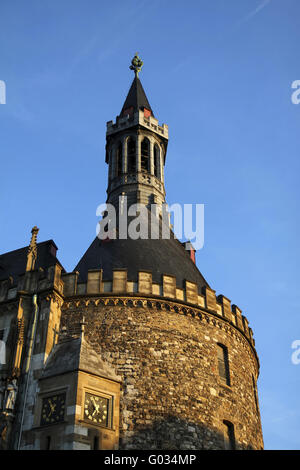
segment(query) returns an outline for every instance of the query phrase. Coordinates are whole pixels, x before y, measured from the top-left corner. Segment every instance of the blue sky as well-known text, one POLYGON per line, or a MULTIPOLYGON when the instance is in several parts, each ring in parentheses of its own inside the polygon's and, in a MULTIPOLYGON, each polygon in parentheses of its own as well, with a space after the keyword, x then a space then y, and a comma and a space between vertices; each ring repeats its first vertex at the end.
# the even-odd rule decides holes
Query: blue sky
POLYGON ((265 447, 269 449, 300 449, 299 366, 291 364, 292 342, 300 338, 299 323, 300 298, 299 283, 299 146, 300 106, 291 102, 291 83, 300 78, 299 54, 300 32, 299 26, 300 4, 298 0, 221 0, 153 1, 135 0, 106 2, 97 0, 2 0, 0 8, 0 80, 5 81, 7 90, 6 105, 0 105, 1 178, 0 192, 1 253, 28 245, 32 225, 40 227, 39 240, 54 239, 59 248, 59 258, 68 271, 72 270, 95 236, 97 206, 106 200, 107 169, 104 160, 106 122, 119 114, 133 77, 129 67, 132 56, 137 50, 144 61, 141 79, 154 113, 161 123, 168 123, 170 136, 165 174, 168 203, 205 203, 205 245, 197 254, 197 265, 217 294, 224 294, 242 309, 253 329, 261 365, 259 392, 265 447))

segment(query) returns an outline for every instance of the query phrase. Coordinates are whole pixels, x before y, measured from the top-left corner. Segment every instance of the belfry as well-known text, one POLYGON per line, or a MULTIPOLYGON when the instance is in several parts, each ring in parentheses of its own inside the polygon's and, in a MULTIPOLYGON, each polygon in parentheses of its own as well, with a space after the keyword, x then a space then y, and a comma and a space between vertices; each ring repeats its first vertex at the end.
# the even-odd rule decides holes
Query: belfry
POLYGON ((137 53, 131 62, 134 78, 120 113, 115 120, 107 122, 105 161, 108 167, 107 203, 113 206, 120 218, 120 201, 126 200, 128 206, 139 205, 147 210, 147 220, 152 206, 157 208, 155 223, 158 227, 158 237, 133 238, 121 236, 118 230, 104 238, 96 237, 71 272, 66 272, 57 257, 57 247, 53 240, 37 242, 38 228, 34 226, 29 246, 0 255, 0 339, 4 355, 0 354, 0 449, 43 450, 140 450, 263 449, 263 442, 257 388, 259 363, 252 331, 240 308, 223 295, 217 295, 196 266, 195 251, 190 243, 181 243, 171 230, 170 238, 161 237, 161 207, 166 201, 164 174, 169 136, 167 124, 158 124, 139 77, 143 63, 137 53))

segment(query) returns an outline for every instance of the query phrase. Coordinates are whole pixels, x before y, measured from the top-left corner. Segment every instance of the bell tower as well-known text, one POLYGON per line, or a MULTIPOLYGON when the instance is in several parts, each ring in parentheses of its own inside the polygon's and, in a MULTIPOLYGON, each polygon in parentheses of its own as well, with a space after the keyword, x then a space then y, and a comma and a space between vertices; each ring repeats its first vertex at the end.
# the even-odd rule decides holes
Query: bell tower
POLYGON ((107 202, 113 204, 117 209, 120 196, 126 195, 128 205, 139 203, 146 205, 156 204, 160 205, 165 202, 164 171, 168 140, 168 126, 164 123, 161 127, 155 118, 139 77, 143 63, 136 52, 129 68, 134 71, 135 76, 121 111, 115 122, 111 121, 107 122, 106 143, 106 162, 109 166, 108 177, 107 202))

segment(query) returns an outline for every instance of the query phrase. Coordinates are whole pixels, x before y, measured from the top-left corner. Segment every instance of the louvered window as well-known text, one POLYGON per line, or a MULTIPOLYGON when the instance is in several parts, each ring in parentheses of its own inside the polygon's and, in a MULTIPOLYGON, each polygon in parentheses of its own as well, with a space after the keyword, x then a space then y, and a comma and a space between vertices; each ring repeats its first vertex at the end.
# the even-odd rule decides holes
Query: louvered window
POLYGON ((136 171, 136 143, 134 139, 130 138, 129 138, 127 142, 127 149, 128 169, 128 173, 132 173, 136 171))
POLYGON ((227 385, 230 386, 230 379, 229 366, 228 355, 228 351, 227 347, 221 344, 217 344, 218 358, 218 367, 220 379, 227 385))
POLYGON ((160 176, 160 153, 159 148, 155 143, 154 148, 154 174, 158 179, 160 176))
POLYGON ((116 176, 121 175, 122 171, 123 155, 122 147, 122 143, 120 142, 117 149, 117 157, 116 172, 116 176))
POLYGON ((149 166, 150 146, 150 141, 146 138, 144 138, 141 144, 141 170, 144 172, 148 172, 149 170, 149 166))

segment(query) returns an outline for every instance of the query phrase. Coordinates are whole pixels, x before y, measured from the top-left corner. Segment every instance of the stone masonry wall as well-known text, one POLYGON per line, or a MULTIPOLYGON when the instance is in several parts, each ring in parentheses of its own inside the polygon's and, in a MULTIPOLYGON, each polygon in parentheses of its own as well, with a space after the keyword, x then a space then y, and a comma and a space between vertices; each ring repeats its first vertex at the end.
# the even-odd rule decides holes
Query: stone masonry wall
POLYGON ((70 330, 78 325, 84 315, 86 323, 86 339, 97 352, 115 368, 116 373, 123 378, 120 408, 120 449, 224 449, 224 420, 233 423, 237 449, 262 449, 263 443, 259 411, 256 404, 253 380, 257 381, 258 365, 253 346, 239 330, 224 320, 204 311, 199 313, 197 317, 183 315, 172 310, 172 302, 160 303, 147 300, 134 302, 127 297, 122 299, 106 298, 105 305, 97 299, 80 297, 64 304, 62 314, 62 323, 70 330), (231 385, 227 386, 220 379, 218 370, 217 343, 225 345, 228 349, 231 385))

